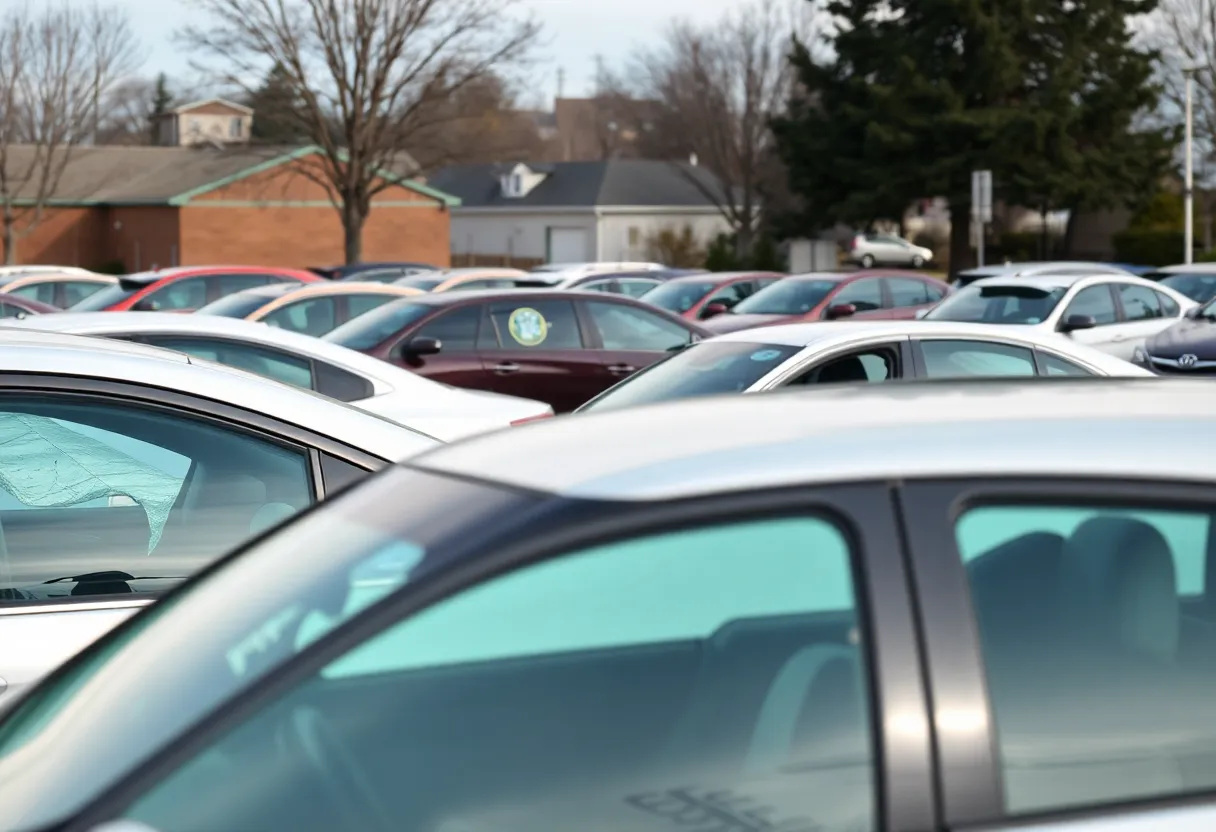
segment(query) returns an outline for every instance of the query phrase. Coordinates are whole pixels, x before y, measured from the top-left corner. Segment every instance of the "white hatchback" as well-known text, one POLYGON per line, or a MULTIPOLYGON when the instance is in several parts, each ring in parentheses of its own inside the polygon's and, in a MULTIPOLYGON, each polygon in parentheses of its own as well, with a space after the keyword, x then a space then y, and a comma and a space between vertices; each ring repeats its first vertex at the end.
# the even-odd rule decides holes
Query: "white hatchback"
POLYGON ((1045 333, 1061 333, 1080 344, 1098 349, 1125 360, 1130 360, 1147 339, 1173 325, 1197 304, 1186 296, 1168 287, 1128 274, 1041 274, 1031 276, 995 277, 980 279, 956 291, 920 317, 926 321, 982 323, 1030 329, 1045 333))

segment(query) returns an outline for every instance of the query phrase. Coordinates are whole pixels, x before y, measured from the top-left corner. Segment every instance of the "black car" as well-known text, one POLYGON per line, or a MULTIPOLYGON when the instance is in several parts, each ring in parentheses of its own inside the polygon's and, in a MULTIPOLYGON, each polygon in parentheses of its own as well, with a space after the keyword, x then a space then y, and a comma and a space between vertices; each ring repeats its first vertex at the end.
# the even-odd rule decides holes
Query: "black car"
POLYGON ((1137 348, 1132 362, 1160 374, 1202 376, 1216 376, 1216 299, 1202 306, 1189 310, 1181 321, 1146 340, 1143 347, 1137 348))
POLYGON ((1216 580, 1216 481, 1195 440, 1216 431, 1216 385, 1154 379, 897 384, 703 400, 559 419, 472 438, 391 466, 226 559, 64 665, 0 719, 0 830, 15 832, 923 832, 1018 829, 1024 832, 1195 832, 1216 829, 1216 580))
POLYGON ((390 283, 399 278, 430 271, 435 271, 440 267, 418 262, 370 262, 326 267, 311 267, 309 271, 331 280, 351 280, 390 283))

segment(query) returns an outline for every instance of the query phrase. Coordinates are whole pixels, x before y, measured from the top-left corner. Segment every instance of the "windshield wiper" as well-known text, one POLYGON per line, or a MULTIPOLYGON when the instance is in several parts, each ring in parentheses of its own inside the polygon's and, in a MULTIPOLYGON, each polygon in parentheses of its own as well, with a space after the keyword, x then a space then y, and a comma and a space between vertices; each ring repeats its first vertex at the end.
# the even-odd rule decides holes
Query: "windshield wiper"
POLYGON ((123 571, 112 570, 88 573, 72 576, 65 576, 41 582, 46 585, 64 582, 74 582, 78 584, 71 590, 71 595, 129 594, 135 591, 131 586, 132 582, 152 580, 185 580, 185 576, 141 576, 137 577, 123 571))

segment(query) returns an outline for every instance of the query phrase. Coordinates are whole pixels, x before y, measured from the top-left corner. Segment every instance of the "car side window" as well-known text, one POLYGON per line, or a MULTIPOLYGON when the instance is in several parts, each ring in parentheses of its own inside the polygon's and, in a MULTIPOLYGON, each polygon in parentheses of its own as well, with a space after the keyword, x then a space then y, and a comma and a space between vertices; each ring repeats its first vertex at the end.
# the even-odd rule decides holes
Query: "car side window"
MULTIPOLYGON (((24 286, 14 290, 9 293, 17 296, 47 304, 55 305, 55 300, 56 284, 48 282, 24 286)), ((84 295, 76 299, 78 300, 83 299, 84 295)))
MULTIPOLYGON (((524 299, 517 303, 496 302, 489 305, 489 322, 497 336, 497 343, 506 350, 531 349, 558 350, 576 350, 584 347, 573 302, 560 300, 541 300, 529 301, 524 299)), ((479 348, 492 348, 493 338, 488 338, 485 347, 479 341, 479 348)))
POLYGON ((1012 814, 1076 808, 1208 790, 1216 787, 1216 737, 1211 728, 1216 712, 1216 681, 1211 662, 1216 646, 1204 591, 1213 531, 1211 511, 1198 508, 1169 509, 1156 505, 982 504, 962 512, 955 529, 976 615, 993 714, 1006 809, 1012 814))
POLYGON ((1181 309, 1178 303, 1171 297, 1161 292, 1156 292, 1158 302, 1165 317, 1177 317, 1181 314, 1181 309))
POLYGON ((1046 352, 1040 351, 1039 355, 1046 375, 1053 376, 1093 377, 1094 373, 1072 362, 1046 352))
POLYGON ((739 281, 723 287, 718 290, 707 299, 699 317, 704 319, 710 316, 706 310, 709 304, 721 304, 728 309, 732 308, 741 301, 755 292, 755 286, 749 281, 739 281))
POLYGON ((63 292, 63 302, 64 308, 72 306, 106 287, 105 283, 89 281, 71 281, 60 284, 63 292))
POLYGON ((622 304, 588 301, 585 305, 600 335, 604 350, 631 350, 661 352, 673 350, 690 343, 691 333, 679 324, 645 310, 622 304))
POLYGON ((297 301, 278 308, 258 320, 268 325, 299 333, 318 336, 328 333, 337 326, 336 313, 336 303, 334 297, 316 297, 297 301))
POLYGON ((1069 304, 1063 318, 1073 315, 1093 316, 1098 325, 1114 324, 1117 320, 1117 314, 1108 284, 1100 284, 1080 290, 1069 304))
POLYGON ((320 460, 321 475, 324 482, 327 497, 353 483, 361 480, 372 472, 361 467, 326 453, 320 453, 320 460))
POLYGON ((882 297, 881 278, 867 278, 848 283, 841 287, 829 300, 829 306, 834 305, 853 304, 858 312, 876 310, 882 307, 882 297))
POLYGON ((905 278, 885 278, 890 295, 892 308, 897 308, 924 305, 932 302, 928 292, 928 284, 922 281, 905 278))
POLYGON ((633 279, 622 279, 617 282, 618 288, 617 292, 633 298, 639 298, 658 285, 657 281, 633 279))
POLYGON ((819 361, 805 372, 788 382, 790 386, 831 383, 872 383, 889 381, 899 377, 898 348, 893 345, 867 348, 819 361))
POLYGON ((237 368, 301 388, 314 389, 313 374, 308 360, 280 351, 227 340, 148 334, 140 337, 144 342, 237 368))
POLYGON ((1160 306, 1158 293, 1149 288, 1131 284, 1115 284, 1124 312, 1126 320, 1133 321, 1151 319, 1164 317, 1164 313, 1160 306))
POLYGON ((705 525, 603 543, 510 571, 458 592, 368 638, 213 740, 210 747, 175 766, 122 813, 124 818, 160 829, 185 816, 199 829, 259 829, 271 817, 287 828, 341 824, 345 776, 351 769, 362 773, 359 801, 387 829, 480 828, 491 805, 509 813, 491 827, 551 829, 665 826, 673 814, 729 818, 761 805, 766 828, 836 830, 870 832, 878 827, 865 630, 846 537, 831 521, 805 515, 705 525), (314 748, 313 737, 342 750, 346 764, 318 766, 307 753, 286 754, 266 736, 281 736, 287 748, 314 748), (215 800, 216 787, 248 771, 274 771, 273 786, 225 791, 225 800, 215 800), (412 799, 400 799, 403 781, 412 799))
POLYGON ((400 300, 400 296, 388 294, 352 294, 344 296, 347 306, 347 320, 352 319, 392 301, 400 300))
POLYGON ((207 277, 185 278, 173 282, 149 294, 145 299, 153 304, 155 310, 165 311, 174 310, 189 310, 199 308, 207 303, 207 277))
POLYGON ((931 303, 936 303, 945 297, 948 292, 948 288, 946 285, 937 283, 924 283, 925 289, 931 303))
POLYGON ((270 281, 269 276, 261 274, 238 273, 240 274, 224 274, 212 276, 217 284, 219 297, 221 297, 251 288, 268 285, 270 281))
MULTIPOLYGON (((440 341, 443 353, 470 352, 479 347, 478 330, 483 308, 479 305, 469 305, 444 313, 425 324, 413 333, 412 337, 425 337, 434 338, 440 341)), ((493 340, 493 333, 489 332, 489 337, 493 340)), ((487 325, 482 329, 490 329, 487 325)))
POLYGON ((1036 376, 1034 354, 1030 349, 997 343, 971 340, 944 340, 922 339, 917 342, 921 351, 926 377, 931 378, 950 378, 1012 376, 1036 376))
POLYGON ((0 516, 4 543, 0 548, 0 603, 66 600, 73 597, 163 591, 255 532, 268 515, 287 516, 309 505, 314 495, 306 450, 288 447, 234 428, 124 401, 111 403, 95 398, 23 394, 6 396, 0 411, 0 516))

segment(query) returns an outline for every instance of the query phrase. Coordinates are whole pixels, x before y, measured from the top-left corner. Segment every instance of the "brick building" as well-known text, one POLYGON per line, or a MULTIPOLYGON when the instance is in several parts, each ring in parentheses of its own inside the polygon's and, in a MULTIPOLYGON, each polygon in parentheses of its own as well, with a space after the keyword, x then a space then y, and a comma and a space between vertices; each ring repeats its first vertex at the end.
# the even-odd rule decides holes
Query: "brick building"
MULTIPOLYGON (((16 263, 117 267, 132 272, 156 266, 231 263, 304 267, 343 262, 343 235, 340 219, 319 179, 319 161, 317 148, 273 149, 254 147, 75 147, 54 193, 37 219, 30 196, 19 191, 13 201, 17 215, 16 263)), ((460 201, 420 183, 389 177, 390 185, 376 196, 363 232, 363 259, 422 261, 445 267, 450 261, 450 209, 460 201)), ((9 147, 10 171, 32 164, 33 148, 9 147)))

